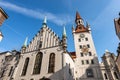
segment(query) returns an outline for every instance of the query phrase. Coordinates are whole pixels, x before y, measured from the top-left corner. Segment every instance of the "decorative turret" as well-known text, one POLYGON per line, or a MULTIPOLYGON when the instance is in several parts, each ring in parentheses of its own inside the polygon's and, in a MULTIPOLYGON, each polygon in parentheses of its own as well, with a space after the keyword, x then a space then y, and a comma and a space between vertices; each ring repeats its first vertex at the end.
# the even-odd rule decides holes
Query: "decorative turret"
POLYGON ((77 33, 84 32, 88 32, 89 31, 88 28, 87 29, 84 25, 84 22, 82 18, 80 16, 78 12, 76 12, 76 17, 75 21, 76 23, 76 27, 75 32, 77 33))
POLYGON ((90 25, 87 21, 86 23, 86 27, 90 32, 91 30, 90 25))
POLYGON ((67 38, 65 26, 63 30, 62 41, 62 45, 65 53, 67 50, 67 38))
POLYGON ((27 45, 28 37, 26 37, 25 41, 22 47, 22 50, 21 50, 23 54, 25 52, 27 45))
POLYGON ((74 34, 75 30, 74 25, 72 25, 72 31, 74 34))
POLYGON ((44 21, 42 25, 43 29, 45 27, 47 27, 47 17, 45 15, 44 21))

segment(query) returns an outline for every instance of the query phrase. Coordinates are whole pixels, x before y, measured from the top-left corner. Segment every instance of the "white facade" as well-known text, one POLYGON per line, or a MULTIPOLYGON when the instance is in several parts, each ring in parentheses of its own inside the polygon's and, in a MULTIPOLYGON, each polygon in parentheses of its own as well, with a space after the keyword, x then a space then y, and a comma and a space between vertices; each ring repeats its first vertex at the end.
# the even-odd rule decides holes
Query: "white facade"
MULTIPOLYGON (((67 38, 65 28, 64 29, 63 33, 62 40, 48 27, 46 22, 47 22, 45 17, 45 19, 40 30, 34 37, 31 42, 27 45, 27 38, 25 41, 24 45, 22 46, 21 53, 19 56, 21 58, 17 58, 17 60, 15 60, 17 56, 14 56, 12 60, 8 62, 9 61, 5 61, 6 64, 9 63, 12 65, 13 65, 13 70, 9 77, 7 76, 9 71, 10 71, 10 66, 3 74, 6 76, 2 76, 0 80, 2 79, 5 80, 103 80, 102 75, 99 64, 96 51, 92 37, 90 27, 87 23, 87 25, 88 26, 84 27, 84 23, 82 18, 80 16, 78 12, 76 15, 76 19, 75 21, 77 25, 76 24, 76 29, 73 28, 73 35, 75 47, 75 52, 73 52, 74 54, 71 53, 67 51, 67 38)), ((1 60, 4 58, 5 54, 2 54, 4 55, 0 55, 1 58, 0 59, 1 60)), ((6 55, 10 56, 10 53, 7 53, 6 55)), ((0 67, 2 66, 0 63, 0 67)))
POLYGON ((84 27, 83 21, 79 14, 80 13, 76 13, 76 29, 73 28, 73 34, 75 47, 76 53, 75 65, 76 71, 76 75, 78 76, 76 76, 78 80, 102 80, 102 77, 99 64, 96 51, 94 45, 92 38, 91 31, 90 32, 90 27, 88 24, 87 27, 84 27))
POLYGON ((46 23, 46 18, 43 24, 41 29, 33 39, 30 44, 29 44, 26 48, 25 45, 23 46, 21 51, 22 51, 20 60, 19 61, 18 67, 17 67, 15 72, 14 75, 13 79, 16 80, 33 80, 31 79, 35 80, 39 80, 45 77, 45 78, 49 78, 51 80, 73 80, 74 76, 74 63, 72 59, 66 50, 64 50, 64 48, 66 49, 66 37, 63 37, 64 40, 60 41, 59 37, 49 28, 48 27, 46 23), (34 74, 34 71, 35 63, 37 55, 40 51, 42 54, 41 66, 40 73, 38 74, 34 74), (54 65, 54 72, 49 73, 50 56, 53 52, 55 56, 54 65), (27 68, 25 75, 22 75, 22 73, 24 69, 25 61, 28 57, 29 59, 29 60, 27 68))

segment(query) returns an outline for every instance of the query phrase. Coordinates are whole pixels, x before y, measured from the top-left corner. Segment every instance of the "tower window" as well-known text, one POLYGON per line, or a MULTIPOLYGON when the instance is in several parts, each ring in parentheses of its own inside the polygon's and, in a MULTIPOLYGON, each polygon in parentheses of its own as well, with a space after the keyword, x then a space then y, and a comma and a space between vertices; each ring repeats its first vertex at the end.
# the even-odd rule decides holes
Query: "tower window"
POLYGON ((94 64, 94 60, 92 58, 91 63, 92 64, 94 64))
POLYGON ((87 44, 87 47, 90 48, 90 46, 91 45, 87 44))
POLYGON ((81 57, 83 57, 83 53, 79 53, 81 54, 81 57))
POLYGON ((86 60, 86 64, 89 64, 89 60, 86 60))
POLYGON ((94 77, 93 72, 93 70, 91 69, 87 69, 86 71, 87 77, 94 77))
POLYGON ((92 54, 93 53, 89 52, 89 56, 92 56, 92 54))
POLYGON ((82 45, 80 45, 79 47, 81 50, 82 46, 82 45))
POLYGON ((39 48, 43 47, 42 46, 42 41, 40 41, 39 48))
POLYGON ((82 65, 84 65, 84 60, 81 61, 82 65))
POLYGON ((88 38, 85 38, 86 41, 88 41, 88 38))

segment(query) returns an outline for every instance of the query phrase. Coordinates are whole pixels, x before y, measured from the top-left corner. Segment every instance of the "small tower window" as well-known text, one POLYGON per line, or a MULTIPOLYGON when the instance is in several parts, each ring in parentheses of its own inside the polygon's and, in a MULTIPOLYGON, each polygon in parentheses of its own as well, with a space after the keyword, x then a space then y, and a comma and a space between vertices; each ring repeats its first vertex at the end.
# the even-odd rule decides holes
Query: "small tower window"
POLYGON ((86 41, 88 41, 88 38, 85 38, 86 41))
POLYGON ((89 60, 86 60, 86 64, 89 64, 89 60))
POLYGON ((91 45, 87 44, 87 47, 90 48, 90 46, 91 45))
POLYGON ((94 60, 92 58, 91 63, 92 64, 94 64, 94 60))
POLYGON ((84 60, 81 61, 82 65, 84 65, 84 60))
POLYGON ((89 52, 89 56, 92 56, 92 54, 93 53, 89 52))
POLYGON ((81 39, 79 37, 78 42, 81 42, 81 39))
POLYGON ((79 47, 81 50, 82 46, 82 45, 80 45, 79 47))
POLYGON ((83 57, 83 53, 79 53, 81 54, 81 57, 83 57))
POLYGON ((42 41, 40 41, 39 48, 43 47, 42 46, 42 41))

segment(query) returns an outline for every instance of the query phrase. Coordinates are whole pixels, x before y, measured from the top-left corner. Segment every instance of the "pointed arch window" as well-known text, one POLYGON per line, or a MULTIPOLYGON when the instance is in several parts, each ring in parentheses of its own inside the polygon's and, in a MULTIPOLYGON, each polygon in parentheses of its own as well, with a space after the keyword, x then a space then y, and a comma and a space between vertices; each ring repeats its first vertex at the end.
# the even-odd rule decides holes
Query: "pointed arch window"
POLYGON ((87 69, 86 71, 87 77, 94 77, 93 70, 91 69, 87 69))
POLYGON ((104 75, 105 79, 108 79, 107 74, 105 72, 104 75))
POLYGON ((34 66, 33 73, 34 74, 40 74, 41 67, 43 54, 42 52, 38 52, 38 55, 37 53, 34 66))
POLYGON ((116 72, 114 72, 114 75, 117 80, 118 78, 118 76, 116 72))
POLYGON ((13 68, 13 66, 11 66, 10 71, 8 75, 9 77, 11 75, 13 68))
POLYGON ((20 75, 25 76, 26 74, 29 61, 29 57, 27 57, 25 61, 24 66, 22 72, 22 74, 20 75))
POLYGON ((49 62, 48 73, 53 73, 54 72, 55 64, 55 54, 53 53, 51 53, 49 58, 49 62))

